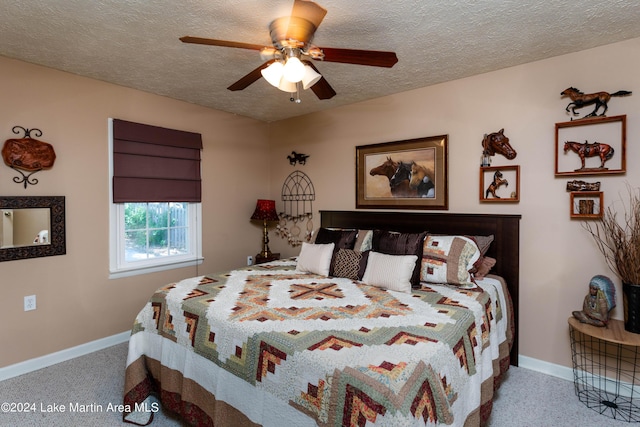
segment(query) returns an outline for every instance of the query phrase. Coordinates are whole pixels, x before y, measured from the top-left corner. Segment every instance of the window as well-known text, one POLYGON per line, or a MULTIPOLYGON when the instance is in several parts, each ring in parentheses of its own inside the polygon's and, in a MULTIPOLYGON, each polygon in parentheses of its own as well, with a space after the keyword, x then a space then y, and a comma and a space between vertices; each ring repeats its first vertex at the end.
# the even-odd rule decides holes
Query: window
POLYGON ((111 205, 110 214, 110 277, 114 278, 193 265, 201 263, 201 230, 198 222, 201 217, 200 191, 200 151, 202 147, 200 135, 114 119, 110 120, 110 169, 112 178, 110 188, 111 205))
POLYGON ((114 226, 115 241, 112 248, 111 277, 119 277, 193 265, 201 262, 201 248, 200 231, 198 221, 201 205, 197 203, 178 202, 144 203, 114 203, 112 210, 114 226))

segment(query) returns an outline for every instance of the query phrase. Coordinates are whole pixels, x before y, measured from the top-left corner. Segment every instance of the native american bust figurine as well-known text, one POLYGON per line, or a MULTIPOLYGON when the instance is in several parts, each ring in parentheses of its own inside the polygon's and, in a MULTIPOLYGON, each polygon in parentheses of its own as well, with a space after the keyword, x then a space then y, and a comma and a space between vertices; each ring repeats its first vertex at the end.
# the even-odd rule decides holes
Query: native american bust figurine
POLYGON ((615 287, 613 283, 608 277, 600 275, 595 275, 591 280, 589 284, 589 293, 584 299, 582 311, 573 311, 571 314, 581 322, 597 326, 607 326, 610 311, 616 306, 615 297, 615 287))

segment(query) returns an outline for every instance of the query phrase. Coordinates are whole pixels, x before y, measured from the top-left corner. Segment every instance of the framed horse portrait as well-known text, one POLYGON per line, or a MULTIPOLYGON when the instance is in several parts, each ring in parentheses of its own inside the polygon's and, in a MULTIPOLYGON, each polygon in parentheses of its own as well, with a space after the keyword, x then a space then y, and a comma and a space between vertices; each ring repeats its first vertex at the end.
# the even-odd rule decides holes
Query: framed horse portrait
POLYGON ((555 176, 574 175, 588 175, 621 174, 626 172, 626 115, 606 117, 602 116, 559 123, 555 125, 556 132, 555 145, 555 176))
POLYGON ((480 167, 479 190, 479 198, 480 202, 519 202, 520 198, 520 165, 513 165, 511 166, 480 167))
POLYGON ((448 135, 441 135, 400 141, 360 146, 356 146, 356 208, 422 209, 448 209, 448 135))

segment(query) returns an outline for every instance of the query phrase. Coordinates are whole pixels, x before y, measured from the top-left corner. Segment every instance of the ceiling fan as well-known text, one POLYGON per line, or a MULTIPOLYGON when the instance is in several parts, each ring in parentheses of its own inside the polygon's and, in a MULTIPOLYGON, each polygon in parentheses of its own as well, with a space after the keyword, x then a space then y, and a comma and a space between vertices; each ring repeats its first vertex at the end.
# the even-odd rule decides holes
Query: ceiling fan
POLYGON ((189 36, 180 37, 181 42, 188 43, 256 50, 260 52, 261 58, 267 61, 228 87, 232 91, 243 90, 263 76, 268 82, 279 89, 293 94, 290 99, 296 102, 301 102, 298 95, 300 87, 305 90, 310 88, 319 99, 329 99, 336 95, 335 91, 310 60, 314 60, 391 68, 398 60, 395 52, 319 47, 311 43, 314 35, 327 12, 324 8, 311 1, 303 0, 295 0, 291 15, 275 19, 269 26, 273 46, 268 46, 246 43, 189 36))

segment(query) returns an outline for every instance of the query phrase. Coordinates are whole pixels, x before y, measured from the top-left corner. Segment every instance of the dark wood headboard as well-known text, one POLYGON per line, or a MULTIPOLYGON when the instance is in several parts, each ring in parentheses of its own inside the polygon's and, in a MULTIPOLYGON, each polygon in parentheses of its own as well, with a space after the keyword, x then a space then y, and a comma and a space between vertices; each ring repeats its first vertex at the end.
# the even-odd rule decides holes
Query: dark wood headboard
POLYGON ((321 210, 321 227, 328 227, 391 230, 401 232, 416 232, 425 231, 436 234, 489 235, 495 235, 487 255, 498 260, 491 272, 504 278, 508 286, 513 302, 514 308, 515 336, 511 356, 511 364, 518 366, 518 325, 519 279, 519 229, 520 215, 448 213, 437 213, 373 211, 335 211, 321 210))

